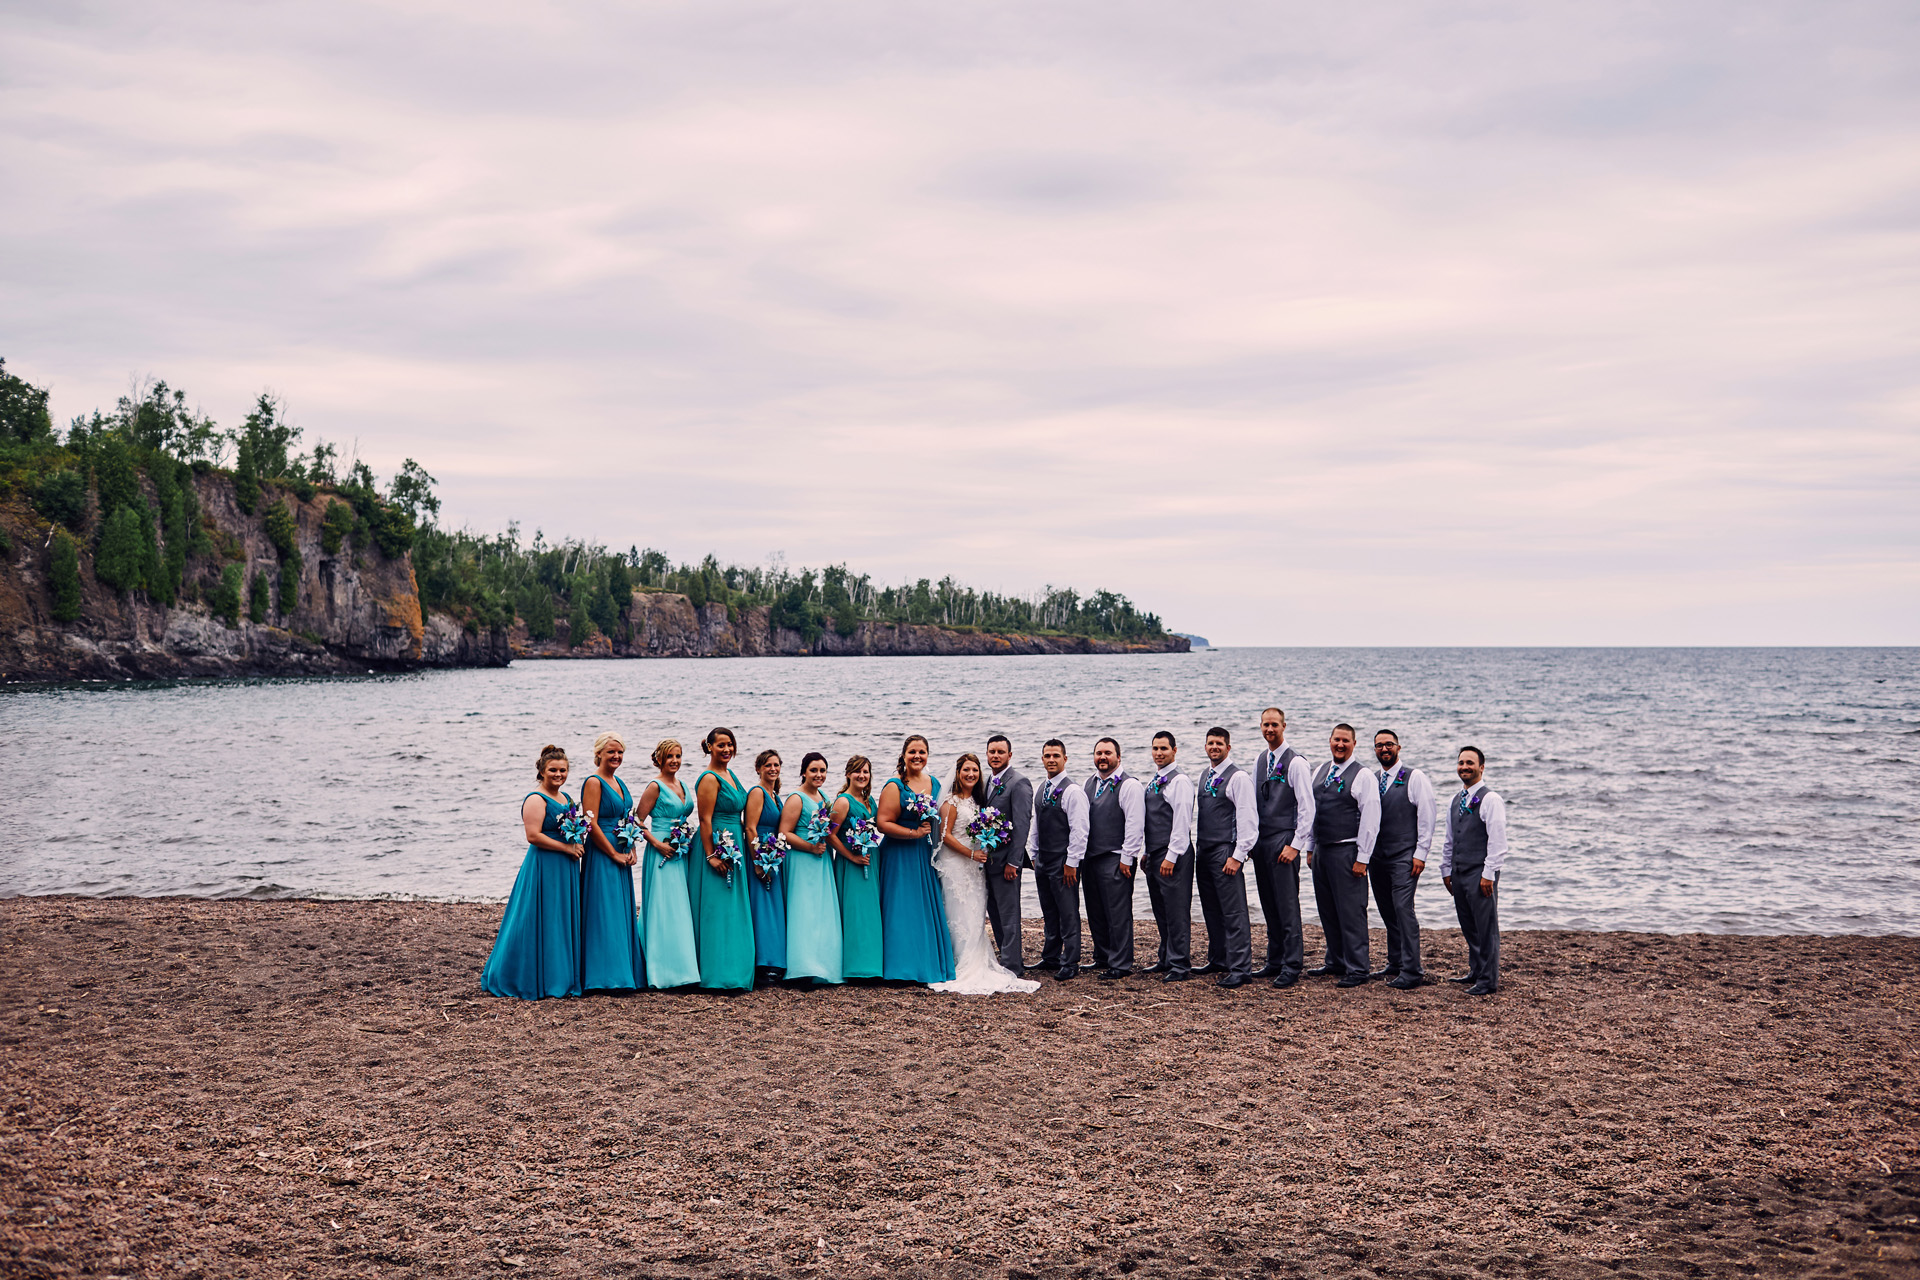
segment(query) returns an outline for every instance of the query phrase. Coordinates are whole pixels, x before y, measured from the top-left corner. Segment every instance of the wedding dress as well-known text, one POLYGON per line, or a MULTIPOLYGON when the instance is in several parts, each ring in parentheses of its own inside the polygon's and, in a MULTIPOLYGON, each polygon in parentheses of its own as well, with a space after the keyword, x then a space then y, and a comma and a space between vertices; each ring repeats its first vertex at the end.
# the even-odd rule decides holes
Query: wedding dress
MULTIPOLYGON (((943 841, 935 854, 934 865, 941 882, 946 915, 954 953, 955 979, 931 984, 930 990, 958 994, 985 994, 1037 991, 1039 982, 1018 978, 999 962, 987 928, 985 886, 983 864, 950 849, 943 841)), ((977 804, 969 797, 955 796, 956 826, 962 832, 979 812, 977 804)))

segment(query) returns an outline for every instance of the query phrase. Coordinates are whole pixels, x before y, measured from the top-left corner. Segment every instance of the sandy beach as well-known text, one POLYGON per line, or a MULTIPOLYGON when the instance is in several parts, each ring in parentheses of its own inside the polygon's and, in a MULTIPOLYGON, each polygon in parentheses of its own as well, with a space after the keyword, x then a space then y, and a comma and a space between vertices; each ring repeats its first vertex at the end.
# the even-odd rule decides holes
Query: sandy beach
MULTIPOLYGON (((1626 1276, 1920 1274, 1919 939, 1508 933, 1504 992, 1476 1001, 1453 987, 1219 991, 1207 982, 1045 983, 1035 997, 954 998, 893 986, 527 1003, 485 998, 476 983, 501 908, 491 905, 22 898, 0 902, 9 978, 0 997, 5 1119, 0 1135, 0 1272, 23 1276, 590 1275, 619 1276, 1626 1276)), ((1444 975, 1463 967, 1457 933, 1429 931, 1430 967, 1444 975)))

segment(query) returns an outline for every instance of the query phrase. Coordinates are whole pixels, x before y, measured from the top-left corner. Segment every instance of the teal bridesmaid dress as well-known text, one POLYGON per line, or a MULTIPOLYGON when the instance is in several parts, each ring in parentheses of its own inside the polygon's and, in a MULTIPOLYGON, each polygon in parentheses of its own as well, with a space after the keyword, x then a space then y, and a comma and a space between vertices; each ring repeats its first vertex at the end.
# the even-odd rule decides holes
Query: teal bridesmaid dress
MULTIPOLYGON (((884 835, 878 850, 881 913, 884 924, 882 975, 885 979, 929 983, 952 980, 955 975, 954 950, 945 914, 944 897, 932 860, 937 835, 907 841, 884 835)), ((885 785, 903 794, 910 790, 902 780, 893 777, 885 785)), ((938 804, 939 780, 929 777, 931 796, 938 804)), ((940 824, 936 817, 932 826, 937 833, 940 824)))
POLYGON ((748 867, 742 820, 746 793, 730 770, 720 774, 709 770, 700 777, 715 776, 719 785, 711 827, 716 840, 723 833, 731 833, 743 859, 741 865, 732 869, 731 878, 707 864, 705 850, 697 839, 687 867, 695 917, 701 988, 751 990, 755 971, 754 929, 746 882, 753 875, 748 867))
MULTIPOLYGON (((501 922, 495 944, 482 970, 482 988, 490 995, 531 999, 581 995, 580 900, 581 874, 574 858, 529 844, 501 922)), ((552 839, 562 841, 557 818, 574 801, 563 792, 558 801, 536 791, 547 807, 540 831, 552 839)))
MULTIPOLYGON (((646 971, 648 986, 659 989, 696 984, 701 979, 688 883, 689 856, 683 853, 668 859, 649 844, 642 854, 641 937, 648 961, 646 971)), ((658 794, 648 818, 653 836, 665 842, 674 824, 694 811, 692 792, 677 797, 666 785, 657 784, 658 794)))
MULTIPOLYGON (((881 978, 883 966, 883 926, 881 914, 879 869, 875 850, 868 851, 869 865, 859 866, 843 859, 835 859, 835 873, 839 897, 842 944, 841 972, 842 978, 881 978)), ((874 808, 851 795, 845 795, 849 806, 846 818, 836 832, 851 850, 855 847, 846 839, 845 828, 861 818, 871 821, 876 817, 874 808)))
MULTIPOLYGON (((581 915, 582 990, 634 991, 646 987, 645 966, 636 913, 632 868, 615 861, 590 842, 583 862, 581 891, 581 915)), ((623 853, 628 851, 614 835, 617 825, 633 808, 633 800, 624 782, 616 776, 610 788, 602 778, 597 816, 599 830, 623 853)))
MULTIPOLYGON (((787 968, 787 883, 784 862, 772 872, 768 883, 752 870, 750 855, 748 865, 748 891, 754 930, 756 967, 783 970, 787 968)), ((763 797, 756 833, 756 842, 765 842, 777 835, 782 802, 780 796, 757 784, 747 792, 749 800, 757 790, 763 797)))
MULTIPOLYGON (((839 897, 830 845, 817 855, 796 849, 788 851, 786 882, 786 978, 811 978, 824 983, 842 982, 842 946, 839 897)), ((800 796, 802 808, 797 830, 803 838, 814 815, 829 803, 800 796)))

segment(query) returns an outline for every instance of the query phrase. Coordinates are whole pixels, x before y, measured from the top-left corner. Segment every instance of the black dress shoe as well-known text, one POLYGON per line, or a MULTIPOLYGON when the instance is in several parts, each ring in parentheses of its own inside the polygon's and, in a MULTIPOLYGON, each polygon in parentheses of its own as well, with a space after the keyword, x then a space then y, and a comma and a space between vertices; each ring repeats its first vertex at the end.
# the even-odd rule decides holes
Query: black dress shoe
POLYGON ((1419 976, 1403 974, 1386 983, 1390 988, 1400 990, 1414 989, 1425 985, 1425 979, 1419 976))
POLYGON ((1249 975, 1256 979, 1269 979, 1279 976, 1283 971, 1280 966, 1267 965, 1249 975))
POLYGON ((1226 973, 1217 980, 1217 986, 1230 989, 1245 985, 1248 979, 1242 976, 1230 973, 1226 973))
POLYGON ((1080 969, 1076 966, 1063 966, 1054 975, 1056 981, 1067 981, 1076 978, 1080 969))
POLYGON ((1355 973, 1350 973, 1341 976, 1336 985, 1340 989, 1351 988, 1366 985, 1369 980, 1367 976, 1355 973))
POLYGON ((1164 960, 1144 970, 1147 974, 1164 973, 1172 971, 1172 965, 1164 960))
POLYGON ((1190 970, 1195 975, 1207 975, 1226 973, 1226 966, 1208 963, 1190 970))
POLYGON ((1306 976, 1313 977, 1343 976, 1343 971, 1324 965, 1306 970, 1306 976))
POLYGON ((1470 985, 1477 984, 1480 980, 1470 973, 1466 975, 1448 977, 1445 981, 1452 983, 1470 985))
POLYGON ((1297 984, 1299 980, 1297 975, 1283 973, 1273 979, 1271 985, 1278 989, 1287 989, 1297 984))
POLYGON ((1473 996, 1485 996, 1494 994, 1497 988, 1489 983, 1482 981, 1468 988, 1466 994, 1473 996))
POLYGON ((1369 980, 1376 981, 1386 981, 1390 982, 1400 976, 1400 970, 1384 969, 1373 972, 1368 975, 1369 980))
POLYGON ((1110 981, 1121 980, 1131 976, 1131 971, 1123 971, 1111 968, 1102 971, 1097 976, 1100 981, 1110 981))
POLYGON ((1189 980, 1193 975, 1192 970, 1175 970, 1170 969, 1160 978, 1164 982, 1179 982, 1189 980))

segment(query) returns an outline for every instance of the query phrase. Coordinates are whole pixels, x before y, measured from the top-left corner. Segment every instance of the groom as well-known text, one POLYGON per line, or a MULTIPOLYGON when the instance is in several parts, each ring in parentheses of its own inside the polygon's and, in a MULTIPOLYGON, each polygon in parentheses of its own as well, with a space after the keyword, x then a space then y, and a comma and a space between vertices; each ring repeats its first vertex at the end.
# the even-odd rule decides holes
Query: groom
POLYGON ((1031 782, 1011 764, 1012 748, 1007 736, 996 734, 988 740, 985 756, 990 774, 987 784, 987 806, 998 811, 1011 822, 1012 834, 1007 842, 988 853, 984 869, 987 891, 987 910, 1000 963, 1017 975, 1024 972, 1020 891, 1020 871, 1025 861, 1033 807, 1031 782))

